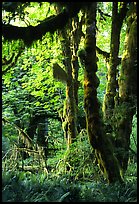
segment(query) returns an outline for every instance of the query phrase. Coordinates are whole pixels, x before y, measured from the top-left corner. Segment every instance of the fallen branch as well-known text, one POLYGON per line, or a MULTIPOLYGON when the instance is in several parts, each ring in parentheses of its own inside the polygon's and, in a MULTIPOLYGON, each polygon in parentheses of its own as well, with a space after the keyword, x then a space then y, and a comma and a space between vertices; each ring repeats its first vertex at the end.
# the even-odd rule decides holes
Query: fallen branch
POLYGON ((15 127, 19 132, 19 134, 21 137, 23 141, 27 147, 33 147, 33 141, 32 140, 26 132, 25 134, 25 131, 19 127, 19 126, 14 123, 9 121, 8 119, 2 118, 2 121, 5 123, 9 123, 15 127))

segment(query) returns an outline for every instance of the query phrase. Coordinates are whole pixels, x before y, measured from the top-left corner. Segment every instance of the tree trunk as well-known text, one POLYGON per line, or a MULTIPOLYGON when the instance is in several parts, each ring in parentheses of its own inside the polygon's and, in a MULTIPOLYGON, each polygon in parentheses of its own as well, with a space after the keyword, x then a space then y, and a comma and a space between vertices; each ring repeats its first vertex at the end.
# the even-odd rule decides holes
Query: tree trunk
POLYGON ((79 67, 78 58, 78 54, 77 54, 80 42, 80 41, 82 34, 82 18, 80 22, 79 20, 79 17, 77 16, 72 19, 71 37, 70 35, 71 41, 71 46, 72 56, 71 63, 72 69, 73 85, 73 91, 75 102, 76 119, 76 123, 78 131, 80 131, 80 127, 79 129, 80 124, 78 123, 80 123, 78 111, 78 91, 80 83, 78 80, 79 67))
MULTIPOLYGON (((64 30, 60 32, 63 39, 62 43, 64 58, 65 56, 64 64, 66 68, 67 76, 68 76, 66 86, 66 99, 63 112, 63 120, 64 118, 63 128, 65 132, 66 142, 67 140, 67 145, 68 149, 70 145, 75 139, 77 134, 76 121, 76 102, 74 90, 74 86, 75 86, 73 78, 73 72, 71 63, 72 59, 72 53, 70 47, 70 40, 69 33, 65 30, 64 30)), ((74 74, 75 76, 75 73, 74 74)))
POLYGON ((48 137, 47 139, 48 135, 48 120, 46 116, 45 115, 41 115, 37 118, 39 118, 37 126, 37 140, 38 150, 39 148, 41 152, 43 157, 44 157, 45 162, 46 161, 48 154, 48 137))
POLYGON ((111 35, 110 52, 110 56, 108 64, 107 82, 106 89, 106 93, 104 97, 103 107, 104 115, 104 120, 111 124, 108 125, 112 125, 111 123, 111 119, 113 115, 114 105, 115 107, 115 101, 114 99, 118 93, 118 80, 117 82, 118 74, 117 66, 119 63, 118 57, 120 42, 120 34, 123 21, 126 15, 126 3, 121 3, 120 11, 118 13, 118 2, 113 2, 112 15, 112 20, 111 35))
MULTIPOLYGON (((69 20, 68 27, 66 27, 60 31, 58 31, 62 39, 61 41, 64 59, 63 63, 65 66, 65 70, 67 75, 66 86, 66 98, 64 104, 62 118, 62 125, 67 144, 67 148, 69 148, 70 144, 74 141, 77 135, 77 129, 76 127, 77 117, 78 89, 78 67, 76 53, 77 42, 75 41, 77 28, 76 27, 76 19, 75 22, 73 20, 73 26, 71 20, 69 20), (70 40, 72 34, 72 43, 73 50, 71 50, 71 42, 70 40), (75 30, 72 30, 72 26, 73 28, 75 30)), ((57 5, 55 9, 57 13, 61 12, 61 7, 57 5)))
POLYGON ((104 132, 103 125, 102 117, 100 113, 100 107, 99 102, 97 98, 97 88, 99 84, 99 82, 98 78, 96 74, 97 70, 96 57, 96 9, 97 3, 95 2, 87 8, 86 13, 86 27, 85 48, 86 54, 85 63, 84 84, 84 106, 86 115, 87 129, 88 134, 90 142, 92 146, 95 150, 96 156, 100 167, 103 172, 109 183, 112 183, 118 181, 122 182, 122 180, 119 167, 118 162, 113 153, 113 149, 111 144, 104 132))
POLYGON ((130 135, 132 130, 132 121, 133 117, 136 112, 137 100, 137 20, 136 7, 136 3, 132 2, 130 5, 129 15, 127 19, 127 28, 125 42, 125 48, 122 59, 122 64, 119 81, 119 104, 116 109, 116 114, 114 116, 118 118, 117 123, 117 135, 116 139, 117 153, 117 157, 124 172, 125 171, 127 170, 129 154, 130 139, 130 135))

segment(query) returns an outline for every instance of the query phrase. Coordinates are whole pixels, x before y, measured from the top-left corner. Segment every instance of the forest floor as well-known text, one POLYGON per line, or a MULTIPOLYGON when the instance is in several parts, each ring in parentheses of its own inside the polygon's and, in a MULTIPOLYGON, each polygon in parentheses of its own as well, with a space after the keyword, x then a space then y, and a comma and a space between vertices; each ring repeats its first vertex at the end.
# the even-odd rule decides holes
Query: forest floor
POLYGON ((48 169, 31 172, 30 170, 17 170, 15 171, 11 170, 4 170, 2 173, 2 201, 5 202, 137 202, 137 163, 131 162, 129 166, 124 179, 126 183, 122 184, 117 183, 108 185, 96 167, 94 167, 84 162, 84 165, 80 165, 78 169, 73 169, 71 165, 66 161, 66 166, 63 160, 60 160, 54 168, 54 160, 50 159, 48 164, 52 163, 51 164, 48 169))

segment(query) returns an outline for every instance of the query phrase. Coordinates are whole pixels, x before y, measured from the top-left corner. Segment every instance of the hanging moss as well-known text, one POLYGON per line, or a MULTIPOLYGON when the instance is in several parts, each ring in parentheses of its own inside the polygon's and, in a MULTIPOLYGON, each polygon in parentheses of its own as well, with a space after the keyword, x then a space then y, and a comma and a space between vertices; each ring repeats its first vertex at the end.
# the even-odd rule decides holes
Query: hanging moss
POLYGON ((76 15, 79 10, 73 8, 71 16, 69 16, 69 12, 65 10, 55 16, 53 15, 49 17, 43 22, 36 26, 20 27, 15 26, 11 25, 7 25, 3 24, 2 27, 3 27, 2 32, 3 37, 8 40, 13 40, 22 39, 25 43, 25 44, 29 46, 33 43, 32 42, 42 38, 43 35, 47 32, 55 33, 53 32, 58 29, 62 29, 67 23, 70 18, 71 17, 75 15, 76 15))

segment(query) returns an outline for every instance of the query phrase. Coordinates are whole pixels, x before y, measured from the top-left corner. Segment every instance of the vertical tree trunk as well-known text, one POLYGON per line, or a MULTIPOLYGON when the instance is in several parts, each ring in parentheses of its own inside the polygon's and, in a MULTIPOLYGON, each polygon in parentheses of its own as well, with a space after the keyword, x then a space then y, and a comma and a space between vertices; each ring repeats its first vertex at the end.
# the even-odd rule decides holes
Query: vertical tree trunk
MULTIPOLYGON (((63 54, 65 58, 64 61, 65 69, 67 74, 66 89, 66 98, 63 113, 62 119, 63 121, 63 128, 67 144, 68 149, 73 140, 74 142, 77 135, 77 124, 78 104, 78 90, 79 86, 78 77, 78 72, 79 68, 78 61, 77 52, 81 36, 81 32, 79 28, 79 26, 81 27, 78 16, 69 21, 68 28, 69 29, 65 28, 59 32, 62 38, 62 44, 63 54)), ((58 7, 56 9, 58 13, 61 9, 62 8, 58 7)))
MULTIPOLYGON (((63 54, 65 58, 63 64, 64 62, 66 73, 67 73, 66 90, 66 99, 63 112, 62 118, 64 134, 67 141, 67 145, 69 148, 69 146, 75 139, 77 135, 77 127, 78 107, 78 90, 79 86, 78 75, 79 68, 78 59, 77 53, 80 41, 80 39, 82 35, 82 24, 79 20, 79 19, 78 15, 70 20, 67 27, 60 31, 59 32, 60 36, 61 34, 62 39, 61 43, 62 43, 63 54)), ((61 7, 57 7, 55 11, 60 12, 61 11, 61 7)))
POLYGON ((112 15, 112 20, 111 35, 110 52, 110 56, 108 64, 107 82, 106 89, 106 93, 104 97, 103 108, 104 114, 104 118, 107 122, 111 123, 110 120, 112 118, 113 114, 114 106, 115 106, 114 97, 118 94, 118 90, 117 73, 118 73, 117 66, 119 64, 118 60, 118 56, 120 43, 120 34, 123 21, 126 15, 126 3, 124 3, 122 2, 120 6, 120 10, 118 13, 118 2, 113 2, 112 15))
POLYGON ((73 88, 74 92, 75 102, 78 107, 78 87, 79 89, 78 74, 79 69, 78 58, 77 54, 79 43, 80 43, 81 33, 80 35, 79 21, 78 16, 72 19, 72 25, 71 38, 72 54, 71 67, 72 65, 72 74, 73 78, 74 90, 73 88))
POLYGON ((86 29, 85 46, 86 56, 85 63, 84 84, 84 106, 86 115, 87 129, 88 134, 90 142, 92 146, 95 150, 96 155, 99 165, 107 179, 109 183, 119 181, 121 182, 122 180, 119 167, 118 162, 113 153, 113 150, 110 142, 104 133, 103 126, 102 115, 101 117, 99 103, 97 97, 97 88, 99 84, 99 81, 96 74, 97 70, 96 57, 96 9, 97 4, 98 3, 94 2, 87 8, 86 13, 86 29))
POLYGON ((39 118, 37 125, 37 140, 38 150, 39 148, 41 152, 43 157, 44 157, 45 162, 46 161, 48 154, 48 138, 47 140, 48 133, 48 121, 47 117, 43 114, 44 115, 38 115, 38 120, 39 118))
POLYGON ((117 106, 116 113, 117 119, 118 117, 117 124, 117 132, 116 145, 118 149, 117 152, 117 157, 120 163, 123 170, 124 171, 126 171, 128 164, 129 152, 130 140, 130 136, 132 129, 132 122, 133 116, 136 112, 137 94, 137 21, 136 6, 136 2, 132 2, 130 5, 129 15, 127 19, 127 28, 125 42, 125 48, 122 59, 122 64, 119 81, 119 105, 117 106))
POLYGON ((74 91, 74 87, 73 72, 71 63, 72 59, 72 54, 71 49, 69 33, 65 30, 64 30, 60 32, 63 39, 62 44, 63 49, 63 53, 65 57, 65 61, 64 63, 66 70, 68 78, 67 77, 66 90, 66 99, 64 108, 63 113, 64 122, 65 130, 65 134, 67 142, 67 146, 69 149, 70 144, 74 141, 77 135, 76 120, 76 103, 74 91))
POLYGON ((80 42, 80 41, 82 34, 82 21, 83 20, 79 21, 79 17, 77 16, 72 19, 72 20, 71 37, 70 35, 71 43, 72 58, 71 61, 72 70, 73 84, 73 92, 75 100, 75 104, 76 118, 76 125, 78 126, 80 121, 78 119, 79 115, 78 114, 78 94, 79 84, 80 84, 78 80, 79 65, 78 60, 78 56, 77 54, 80 42))

